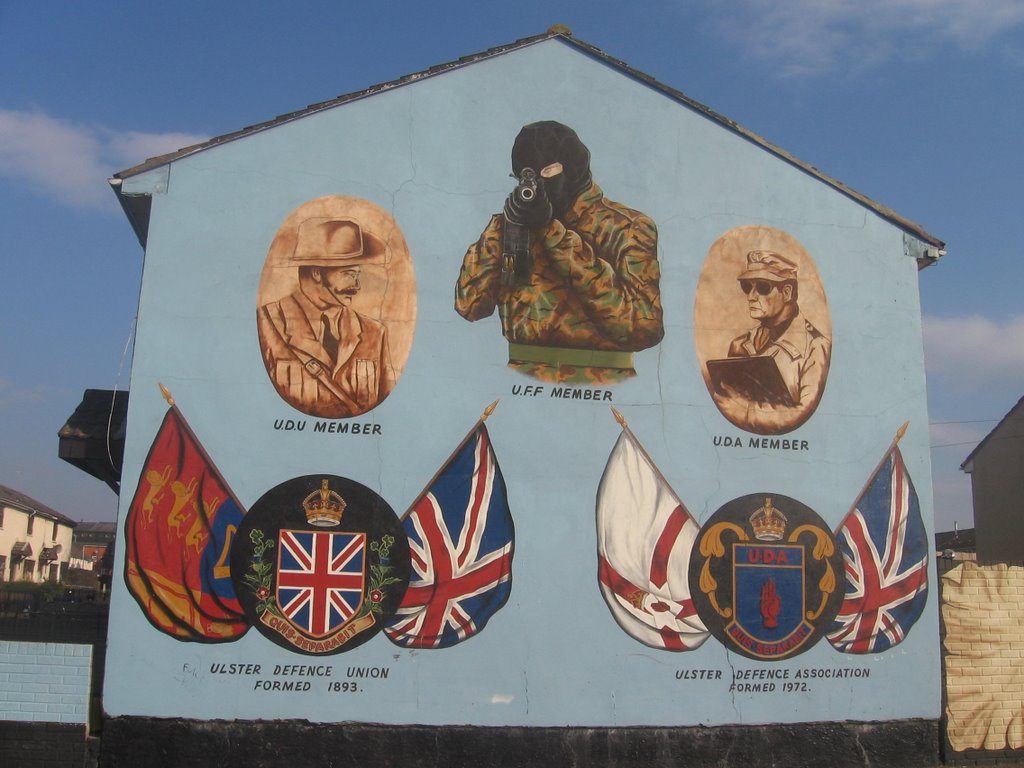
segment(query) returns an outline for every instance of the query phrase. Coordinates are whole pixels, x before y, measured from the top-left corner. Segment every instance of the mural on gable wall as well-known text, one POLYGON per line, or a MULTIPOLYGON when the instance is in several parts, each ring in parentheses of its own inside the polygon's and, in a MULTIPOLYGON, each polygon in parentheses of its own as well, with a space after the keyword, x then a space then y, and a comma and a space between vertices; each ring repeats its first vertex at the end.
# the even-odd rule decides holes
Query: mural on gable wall
POLYGON ((364 199, 331 195, 310 201, 293 211, 282 224, 269 249, 260 281, 257 313, 259 341, 266 370, 277 392, 291 405, 304 413, 325 418, 355 417, 374 408, 390 394, 403 369, 411 347, 416 317, 415 283, 408 249, 398 225, 382 208, 364 199))
POLYGON ((719 411, 734 425, 750 432, 770 435, 788 433, 810 419, 822 397, 831 359, 831 323, 825 294, 811 257, 794 237, 770 226, 739 226, 722 235, 708 251, 698 284, 694 313, 695 341, 706 385, 719 411))
POLYGON ((635 376, 632 353, 658 344, 664 335, 660 292, 657 229, 650 217, 606 198, 591 176, 589 150, 570 127, 551 120, 525 125, 516 138, 511 153, 513 174, 519 183, 507 197, 503 213, 494 215, 477 242, 468 247, 457 282, 455 309, 470 322, 491 316, 497 308, 509 350, 509 366, 544 381, 604 384, 635 376))
POLYGON ((886 451, 891 419, 927 424, 914 259, 906 256, 904 229, 698 111, 552 40, 322 109, 177 159, 130 184, 130 195, 150 192, 153 226, 145 255, 128 445, 121 510, 123 585, 112 615, 107 703, 113 716, 529 727, 709 726, 930 717, 938 696, 936 619, 927 582, 928 452, 923 428, 886 451), (158 400, 156 382, 171 385, 181 407, 158 400), (865 294, 886 311, 865 311, 865 294), (558 65, 568 78, 543 79, 558 65))

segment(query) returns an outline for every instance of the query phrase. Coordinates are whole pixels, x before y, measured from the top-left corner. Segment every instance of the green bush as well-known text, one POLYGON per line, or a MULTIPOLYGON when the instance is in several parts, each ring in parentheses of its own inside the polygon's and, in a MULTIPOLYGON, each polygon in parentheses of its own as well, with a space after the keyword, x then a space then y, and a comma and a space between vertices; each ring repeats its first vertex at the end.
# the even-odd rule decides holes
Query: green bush
POLYGON ((44 602, 55 602, 61 599, 64 593, 64 584, 57 582, 48 581, 39 585, 44 602))
POLYGON ((0 591, 11 592, 21 592, 34 593, 38 591, 40 585, 27 580, 18 580, 0 583, 0 591))
POLYGON ((44 602, 54 602, 60 600, 64 593, 65 588, 63 583, 46 581, 48 582, 37 583, 26 580, 5 582, 0 583, 0 591, 11 592, 34 595, 38 594, 44 602))

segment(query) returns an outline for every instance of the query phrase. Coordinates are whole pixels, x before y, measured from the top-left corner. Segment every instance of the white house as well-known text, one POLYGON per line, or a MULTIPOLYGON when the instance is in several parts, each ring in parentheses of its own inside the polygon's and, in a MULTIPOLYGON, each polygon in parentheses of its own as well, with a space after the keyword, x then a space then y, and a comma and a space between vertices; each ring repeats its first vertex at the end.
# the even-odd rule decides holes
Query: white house
POLYGON ((66 568, 70 557, 73 533, 76 522, 35 500, 6 486, 0 485, 0 581, 58 581, 66 568))

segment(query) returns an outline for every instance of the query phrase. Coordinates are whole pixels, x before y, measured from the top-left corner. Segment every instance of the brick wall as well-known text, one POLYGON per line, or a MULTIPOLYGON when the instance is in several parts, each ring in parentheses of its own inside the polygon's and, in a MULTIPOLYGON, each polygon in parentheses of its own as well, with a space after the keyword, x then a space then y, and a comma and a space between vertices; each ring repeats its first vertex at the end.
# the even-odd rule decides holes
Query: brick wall
POLYGON ((983 750, 996 757, 1024 747, 1024 593, 1024 567, 1004 564, 988 565, 965 562, 942 575, 942 616, 945 633, 943 644, 946 693, 947 739, 956 752, 983 750))
POLYGON ((90 645, 12 641, 0 640, 0 766, 21 766, 37 768, 65 768, 84 765, 89 709, 92 649, 90 645))
POLYGON ((84 725, 88 722, 92 652, 90 645, 6 641, 0 640, 0 721, 46 722, 84 725))

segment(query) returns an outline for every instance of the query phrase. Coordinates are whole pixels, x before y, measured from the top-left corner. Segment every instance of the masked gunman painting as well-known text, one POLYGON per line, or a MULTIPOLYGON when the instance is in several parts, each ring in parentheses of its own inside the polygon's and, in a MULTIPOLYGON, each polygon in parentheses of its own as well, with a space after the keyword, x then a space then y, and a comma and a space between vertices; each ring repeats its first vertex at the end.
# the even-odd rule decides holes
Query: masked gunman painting
POLYGON ((644 214, 606 198, 591 176, 589 151, 572 128, 551 120, 524 125, 516 138, 511 152, 512 170, 518 184, 507 197, 502 213, 495 214, 465 255, 456 287, 455 310, 471 322, 491 316, 497 310, 509 349, 509 367, 547 382, 615 383, 636 375, 632 353, 658 345, 664 334, 659 284, 656 223, 644 214))
POLYGON ((763 226, 744 226, 728 231, 714 243, 708 253, 699 280, 694 309, 695 344, 707 388, 720 412, 736 427, 758 434, 773 435, 791 432, 809 419, 819 404, 825 388, 832 352, 830 315, 825 294, 811 257, 797 240, 781 230, 763 226))
POLYGON ((322 418, 346 418, 360 415, 374 408, 392 392, 412 345, 416 313, 415 281, 408 248, 396 223, 383 209, 368 201, 353 197, 331 196, 308 201, 290 214, 282 224, 271 245, 261 277, 256 317, 262 358, 273 386, 284 400, 303 413, 322 418))

